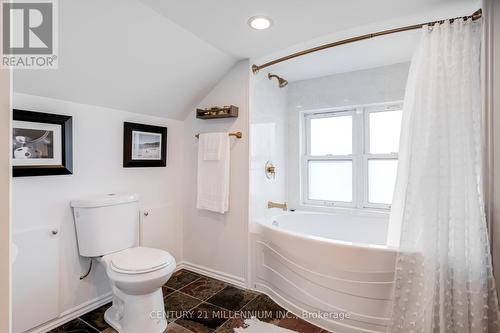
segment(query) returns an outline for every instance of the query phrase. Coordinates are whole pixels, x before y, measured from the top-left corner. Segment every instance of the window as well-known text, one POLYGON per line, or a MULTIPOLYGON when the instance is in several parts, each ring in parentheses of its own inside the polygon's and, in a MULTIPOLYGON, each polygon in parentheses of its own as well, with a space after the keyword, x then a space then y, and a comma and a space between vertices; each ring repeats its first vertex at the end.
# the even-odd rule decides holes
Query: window
POLYGON ((400 103, 391 103, 378 106, 368 106, 317 113, 304 113, 304 127, 305 131, 302 167, 303 177, 303 199, 306 204, 363 208, 389 208, 391 203, 397 171, 400 129, 401 125, 402 107, 400 103))

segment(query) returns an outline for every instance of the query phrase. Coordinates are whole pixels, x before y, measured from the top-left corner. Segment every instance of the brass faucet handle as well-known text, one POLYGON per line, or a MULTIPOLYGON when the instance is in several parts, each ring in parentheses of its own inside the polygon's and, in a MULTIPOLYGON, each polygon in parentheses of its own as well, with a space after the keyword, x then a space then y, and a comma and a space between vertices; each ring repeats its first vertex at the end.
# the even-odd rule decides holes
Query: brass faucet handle
POLYGON ((276 177, 276 168, 272 163, 271 161, 267 161, 265 167, 265 173, 267 178, 270 179, 275 179, 276 177))
POLYGON ((275 179, 276 175, 276 170, 275 172, 276 168, 275 167, 271 165, 272 166, 268 166, 266 171, 268 172, 266 173, 272 175, 272 178, 275 179))

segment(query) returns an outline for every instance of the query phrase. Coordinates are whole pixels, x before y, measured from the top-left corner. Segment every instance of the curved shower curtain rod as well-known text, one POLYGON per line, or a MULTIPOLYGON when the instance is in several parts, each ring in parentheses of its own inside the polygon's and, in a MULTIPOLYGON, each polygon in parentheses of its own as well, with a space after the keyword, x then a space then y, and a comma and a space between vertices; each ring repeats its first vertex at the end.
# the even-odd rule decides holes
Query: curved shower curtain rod
POLYGON ((377 32, 354 37, 322 45, 294 53, 271 61, 260 65, 252 64, 252 70, 254 74, 257 74, 261 69, 295 58, 319 51, 334 47, 380 36, 401 32, 419 29, 427 25, 431 26, 437 24, 441 24, 447 21, 453 22, 454 20, 461 19, 468 19, 477 20, 482 17, 482 10, 480 9, 468 16, 458 17, 446 20, 441 20, 418 24, 387 30, 377 32))

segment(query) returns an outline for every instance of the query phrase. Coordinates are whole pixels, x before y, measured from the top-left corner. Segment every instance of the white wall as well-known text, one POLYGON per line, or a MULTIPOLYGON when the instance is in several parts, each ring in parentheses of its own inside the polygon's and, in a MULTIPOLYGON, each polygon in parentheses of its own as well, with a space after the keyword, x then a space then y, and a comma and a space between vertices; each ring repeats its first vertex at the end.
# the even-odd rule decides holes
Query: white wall
MULTIPOLYGON (((10 126, 11 120, 11 71, 6 69, 0 70, 0 129, 2 146, 0 144, 0 332, 10 332, 10 312, 9 308, 10 298, 10 178, 11 172, 10 168, 11 136, 10 126)), ((3 13, 0 7, 0 15, 3 13)))
POLYGON ((287 109, 289 129, 288 136, 288 200, 291 208, 301 209, 306 207, 301 206, 300 189, 300 146, 301 142, 300 123, 300 116, 302 111, 325 109, 337 107, 396 101, 403 100, 409 67, 409 63, 402 63, 393 65, 352 72, 344 73, 313 79, 293 82, 288 85, 287 109))
MULTIPOLYGON (((98 265, 89 277, 80 282, 79 278, 87 267, 87 261, 80 258, 78 254, 72 211, 69 205, 70 200, 89 195, 120 192, 132 192, 140 194, 140 209, 150 210, 150 216, 142 225, 145 235, 157 235, 153 237, 146 236, 144 245, 155 246, 168 250, 180 261, 181 255, 182 228, 177 224, 182 219, 180 174, 182 173, 183 151, 183 122, 100 107, 22 94, 14 94, 14 108, 28 110, 69 115, 73 116, 73 151, 74 173, 70 175, 14 178, 12 187, 13 201, 13 228, 14 232, 55 224, 59 229, 59 248, 60 280, 59 299, 49 297, 38 303, 40 307, 47 306, 47 302, 59 302, 60 313, 64 313, 80 306, 86 302, 102 296, 110 291, 107 277, 103 269, 98 265), (168 127, 167 168, 122 168, 123 121, 128 121, 168 127)), ((37 250, 38 257, 32 260, 44 260, 44 247, 37 250)))
POLYGON ((499 173, 500 167, 500 67, 500 1, 494 0, 485 0, 485 7, 488 26, 487 27, 489 35, 488 44, 486 47, 488 53, 487 58, 489 61, 487 69, 491 72, 491 82, 487 82, 491 85, 489 95, 491 104, 489 105, 492 116, 489 120, 492 132, 490 152, 492 155, 491 166, 493 179, 490 179, 491 191, 488 206, 491 211, 490 216, 491 236, 493 259, 494 274, 497 282, 497 290, 500 294, 500 177, 499 173))
POLYGON ((250 122, 251 139, 250 148, 251 163, 250 170, 250 221, 276 211, 275 209, 270 210, 266 207, 268 201, 282 203, 286 201, 286 192, 287 170, 286 163, 287 141, 287 127, 286 100, 288 87, 280 88, 276 79, 268 80, 268 71, 262 71, 255 75, 251 73, 251 90, 250 107, 251 111, 250 122), (270 160, 276 168, 275 179, 268 179, 265 174, 265 163, 270 160))
POLYGON ((183 255, 185 263, 190 269, 202 269, 204 273, 214 272, 221 274, 218 278, 225 277, 235 283, 244 284, 246 273, 247 232, 248 210, 248 176, 249 172, 248 149, 249 136, 248 127, 248 93, 249 69, 248 60, 238 62, 199 104, 200 108, 229 105, 239 106, 239 118, 203 120, 195 118, 195 109, 190 113, 185 121, 184 153, 185 155, 183 185, 185 202, 183 223, 184 231, 184 240, 183 255), (242 131, 243 135, 241 139, 232 138, 231 148, 230 179, 230 195, 229 212, 222 214, 196 209, 197 177, 197 157, 198 141, 194 135, 201 132, 222 132, 242 131))

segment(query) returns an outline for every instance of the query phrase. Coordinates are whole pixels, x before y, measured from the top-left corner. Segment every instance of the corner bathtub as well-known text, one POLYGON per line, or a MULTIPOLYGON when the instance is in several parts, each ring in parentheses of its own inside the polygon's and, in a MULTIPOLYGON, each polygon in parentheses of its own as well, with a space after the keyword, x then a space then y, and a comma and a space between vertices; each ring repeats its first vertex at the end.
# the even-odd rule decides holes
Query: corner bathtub
POLYGON ((371 217, 359 215, 315 213, 297 211, 284 213, 256 220, 251 226, 253 250, 252 261, 253 268, 253 283, 255 288, 269 295, 278 303, 307 320, 330 331, 342 333, 353 332, 385 332, 390 318, 396 249, 385 246, 388 220, 386 217, 371 217))

